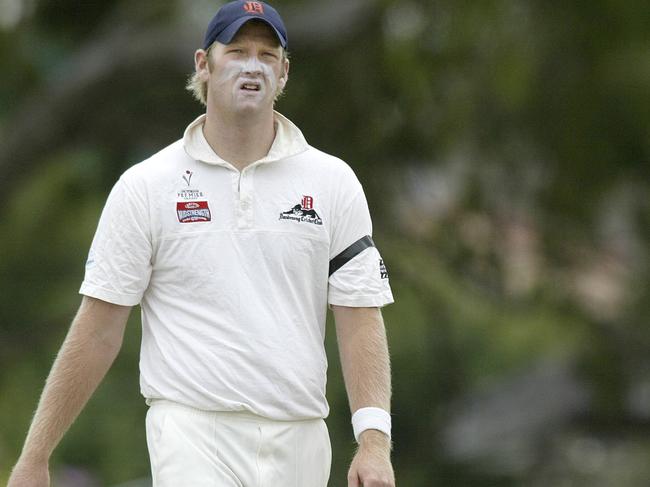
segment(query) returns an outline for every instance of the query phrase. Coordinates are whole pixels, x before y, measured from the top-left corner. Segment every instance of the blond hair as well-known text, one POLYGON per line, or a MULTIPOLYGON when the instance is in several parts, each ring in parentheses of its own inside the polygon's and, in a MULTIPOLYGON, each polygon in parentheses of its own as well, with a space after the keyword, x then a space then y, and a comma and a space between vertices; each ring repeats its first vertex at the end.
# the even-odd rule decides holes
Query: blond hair
MULTIPOLYGON (((200 79, 200 74, 195 71, 188 78, 185 89, 191 93, 194 98, 204 106, 207 106, 207 82, 200 79)), ((211 73, 213 68, 211 57, 211 51, 216 42, 210 45, 206 51, 206 55, 208 62, 208 68, 211 73)), ((283 63, 289 59, 289 54, 287 50, 283 48, 282 51, 282 61, 283 63)), ((275 96, 275 101, 277 101, 284 92, 284 88, 281 86, 275 96)))

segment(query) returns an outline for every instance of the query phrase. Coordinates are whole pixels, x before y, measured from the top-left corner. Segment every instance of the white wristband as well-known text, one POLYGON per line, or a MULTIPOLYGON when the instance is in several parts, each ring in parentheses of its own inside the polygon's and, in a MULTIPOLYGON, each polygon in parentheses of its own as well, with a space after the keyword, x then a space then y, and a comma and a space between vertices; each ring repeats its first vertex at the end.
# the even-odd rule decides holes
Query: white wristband
POLYGON ((368 429, 373 429, 381 431, 391 438, 391 417, 389 413, 381 408, 373 407, 365 407, 357 410, 352 416, 352 423, 354 435, 357 443, 362 432, 368 429))

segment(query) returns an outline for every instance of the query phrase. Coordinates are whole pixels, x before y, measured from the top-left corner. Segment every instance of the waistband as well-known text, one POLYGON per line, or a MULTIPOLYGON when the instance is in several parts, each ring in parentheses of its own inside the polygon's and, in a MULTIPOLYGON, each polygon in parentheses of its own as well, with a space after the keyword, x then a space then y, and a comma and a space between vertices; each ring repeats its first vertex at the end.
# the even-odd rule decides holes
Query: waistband
POLYGON ((193 407, 188 405, 165 399, 147 399, 146 402, 150 408, 168 408, 180 410, 190 414, 199 416, 233 421, 252 422, 263 424, 293 424, 319 422, 324 420, 320 418, 297 420, 277 420, 258 415, 248 410, 233 410, 221 411, 205 410, 193 407))

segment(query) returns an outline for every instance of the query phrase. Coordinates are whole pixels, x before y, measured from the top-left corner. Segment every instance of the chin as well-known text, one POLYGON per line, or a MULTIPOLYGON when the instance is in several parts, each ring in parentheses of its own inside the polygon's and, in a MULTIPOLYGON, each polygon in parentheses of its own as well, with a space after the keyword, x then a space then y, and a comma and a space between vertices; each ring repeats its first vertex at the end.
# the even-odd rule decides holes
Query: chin
POLYGON ((261 113, 265 111, 273 108, 273 103, 270 103, 266 100, 246 100, 238 102, 233 108, 234 112, 250 114, 257 113, 261 113))

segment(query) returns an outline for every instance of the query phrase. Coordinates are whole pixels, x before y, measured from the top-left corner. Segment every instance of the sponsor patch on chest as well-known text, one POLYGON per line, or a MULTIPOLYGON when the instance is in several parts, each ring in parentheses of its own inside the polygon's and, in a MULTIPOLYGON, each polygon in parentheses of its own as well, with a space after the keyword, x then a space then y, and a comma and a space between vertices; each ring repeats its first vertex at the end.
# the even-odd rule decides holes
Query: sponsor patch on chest
POLYGON ((186 223, 207 222, 211 221, 211 213, 208 205, 208 201, 190 201, 188 202, 177 202, 176 205, 177 216, 180 223, 186 223))

